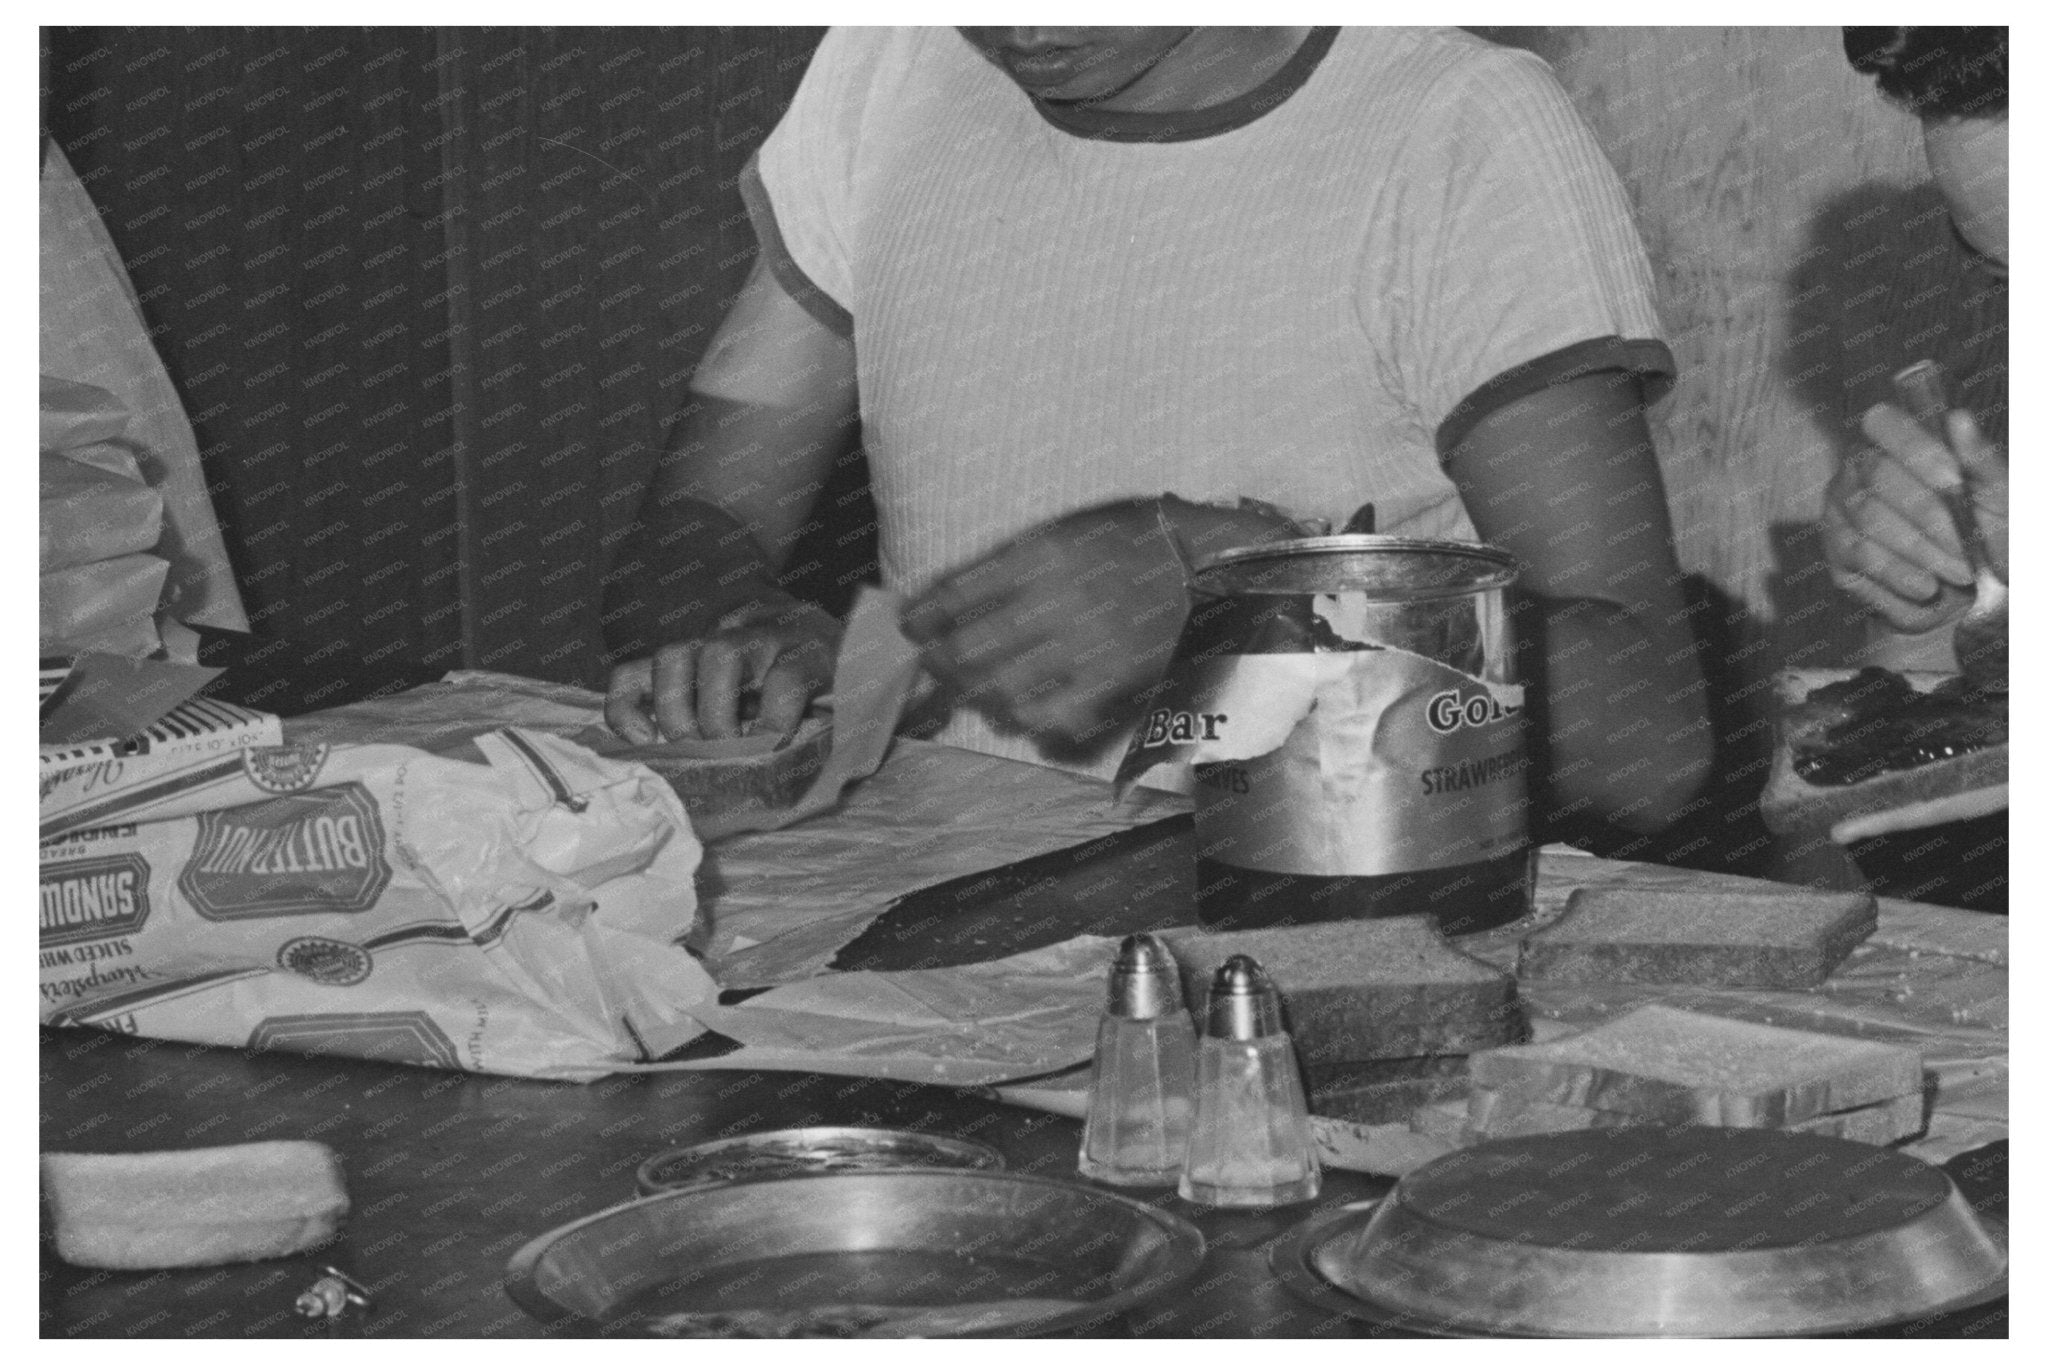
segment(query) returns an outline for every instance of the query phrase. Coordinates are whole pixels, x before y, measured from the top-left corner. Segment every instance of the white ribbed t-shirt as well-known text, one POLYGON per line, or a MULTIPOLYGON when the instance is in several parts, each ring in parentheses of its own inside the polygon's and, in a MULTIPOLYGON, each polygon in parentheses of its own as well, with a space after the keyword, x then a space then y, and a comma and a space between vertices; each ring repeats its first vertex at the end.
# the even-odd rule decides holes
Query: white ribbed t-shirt
MULTIPOLYGON (((1471 539, 1476 532, 1439 460, 1486 412, 1566 376, 1617 367, 1669 381, 1650 273, 1617 178, 1543 62, 1449 29, 1319 30, 1264 88, 1196 116, 1063 111, 1036 103, 951 28, 850 28, 830 32, 744 186, 769 265, 811 312, 853 336, 885 583, 912 593, 1033 525, 1097 502, 1169 492, 1196 501, 1266 500, 1299 517, 1341 521, 1371 500, 1382 533, 1471 539)), ((940 738, 989 752, 1047 762, 1027 742, 963 711, 940 738)), ((1090 771, 1114 771, 1114 747, 1090 771)))

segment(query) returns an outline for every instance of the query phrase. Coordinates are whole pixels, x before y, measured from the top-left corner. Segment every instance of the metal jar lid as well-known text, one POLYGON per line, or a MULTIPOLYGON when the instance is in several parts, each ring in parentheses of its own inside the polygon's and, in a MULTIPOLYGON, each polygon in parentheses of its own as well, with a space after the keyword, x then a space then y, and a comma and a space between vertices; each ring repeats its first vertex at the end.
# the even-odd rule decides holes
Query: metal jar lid
POLYGON ((1000 1171, 1005 1165, 1000 1153, 983 1143, 944 1135, 882 1128, 819 1126, 748 1134, 667 1151, 645 1161, 635 1173, 639 1194, 646 1195, 740 1180, 835 1172, 933 1168, 1000 1171))
POLYGON ((1157 1019, 1183 1010, 1178 969, 1168 950, 1152 934, 1140 933, 1124 938, 1110 976, 1107 1011, 1112 1016, 1141 1020, 1157 1019))
POLYGON ((1519 562, 1504 549, 1478 542, 1352 534, 1308 538, 1227 550, 1203 561, 1194 576, 1197 590, 1222 596, 1362 592, 1390 601, 1420 601, 1464 596, 1509 587, 1522 571, 1519 562))
POLYGON ((1206 1038, 1245 1043, 1285 1033, 1278 992, 1261 965, 1250 955, 1234 954, 1216 971, 1208 993, 1202 1035, 1206 1038))

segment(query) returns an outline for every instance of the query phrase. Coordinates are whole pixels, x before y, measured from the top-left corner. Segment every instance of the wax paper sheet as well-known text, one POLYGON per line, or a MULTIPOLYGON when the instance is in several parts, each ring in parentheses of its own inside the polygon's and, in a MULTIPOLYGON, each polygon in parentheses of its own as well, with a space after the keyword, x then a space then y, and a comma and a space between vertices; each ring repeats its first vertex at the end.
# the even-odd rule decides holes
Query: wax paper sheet
POLYGON ((1091 1057, 1106 975, 1115 957, 1116 940, 1082 935, 1063 943, 986 963, 933 970, 831 974, 768 991, 737 1006, 697 1007, 701 1021, 742 1045, 739 1051, 712 1060, 656 1064, 635 1070, 748 1069, 801 1070, 952 1085, 983 1084, 1071 1067, 1091 1057))
MULTIPOLYGON (((197 640, 186 625, 245 631, 249 627, 212 503, 194 432, 162 362, 121 258, 85 188, 59 148, 46 141, 39 177, 39 373, 72 383, 67 390, 86 384, 104 392, 107 402, 46 401, 41 431, 42 449, 74 449, 73 458, 109 465, 106 453, 80 455, 74 448, 119 437, 162 500, 162 532, 151 541, 168 566, 161 590, 167 617, 161 635, 174 657, 195 660, 197 640)), ((102 639, 93 647, 108 648, 114 641, 102 639)))
POLYGON ((1003 866, 1186 810, 1185 797, 1140 789, 1116 803, 1107 783, 1051 768, 900 738, 887 764, 849 794, 832 816, 789 830, 739 836, 710 846, 700 878, 702 905, 698 943, 727 989, 777 984, 811 977, 897 899, 923 887, 1003 866))

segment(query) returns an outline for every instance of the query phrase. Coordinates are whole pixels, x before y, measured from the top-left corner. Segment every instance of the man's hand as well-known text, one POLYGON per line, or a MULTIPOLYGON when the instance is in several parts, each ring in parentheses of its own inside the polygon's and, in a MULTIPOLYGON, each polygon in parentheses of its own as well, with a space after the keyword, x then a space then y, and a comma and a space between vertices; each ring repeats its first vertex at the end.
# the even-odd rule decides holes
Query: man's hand
POLYGON ((841 623, 815 605, 787 599, 758 603, 728 615, 714 634, 665 646, 651 657, 622 664, 612 671, 605 708, 606 722, 622 737, 639 745, 686 738, 723 739, 744 734, 743 702, 750 697, 759 701, 751 729, 785 735, 794 731, 812 699, 831 687, 841 623))
POLYGON ((1182 552, 1196 559, 1225 548, 1285 537, 1292 529, 1276 513, 1200 506, 1171 499, 1146 499, 1085 509, 1034 528, 938 583, 903 609, 905 635, 922 646, 925 666, 971 705, 1038 737, 1085 750, 1104 741, 1123 721, 1122 709, 1163 676, 1187 615, 1189 598, 1182 552))
POLYGON ((1874 445, 1843 463, 1829 487, 1821 523, 1823 543, 1834 582, 1901 631, 1920 634, 1951 622, 1968 606, 1974 579, 1969 554, 1943 501, 1943 490, 1955 488, 1967 471, 1977 520, 1993 568, 2002 578, 2007 574, 2008 488, 2006 462, 1966 412, 1953 411, 1947 416, 1948 440, 1943 442, 1901 409, 1881 403, 1865 412, 1861 428, 1874 445))

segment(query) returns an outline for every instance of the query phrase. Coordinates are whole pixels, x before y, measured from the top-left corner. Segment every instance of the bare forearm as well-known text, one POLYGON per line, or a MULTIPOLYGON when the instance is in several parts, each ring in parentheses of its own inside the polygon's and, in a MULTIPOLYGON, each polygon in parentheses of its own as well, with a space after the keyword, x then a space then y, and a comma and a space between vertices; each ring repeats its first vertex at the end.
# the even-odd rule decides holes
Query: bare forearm
POLYGON ((1546 750, 1537 768, 1546 775, 1545 807, 1552 816, 1591 818, 1637 832, 1653 832, 1671 825, 1702 797, 1712 760, 1712 741, 1697 647, 1680 614, 1588 598, 1529 598, 1521 605, 1527 664, 1539 680, 1540 736, 1546 750))
MULTIPOLYGON (((693 394, 675 429, 675 438, 639 508, 638 523, 607 578, 606 637, 615 653, 630 657, 674 641, 703 636, 730 622, 737 612, 755 616, 794 605, 779 583, 777 571, 800 532, 816 495, 816 478, 797 477, 792 487, 776 489, 767 476, 779 467, 769 442, 791 435, 787 413, 693 394)), ((830 463, 837 448, 789 457, 798 464, 830 463)))
POLYGON ((756 556, 773 572, 780 570, 806 527, 819 492, 848 433, 846 417, 826 404, 787 408, 740 402, 693 393, 642 516, 658 537, 695 528, 700 519, 695 504, 717 508, 749 537, 756 556))

